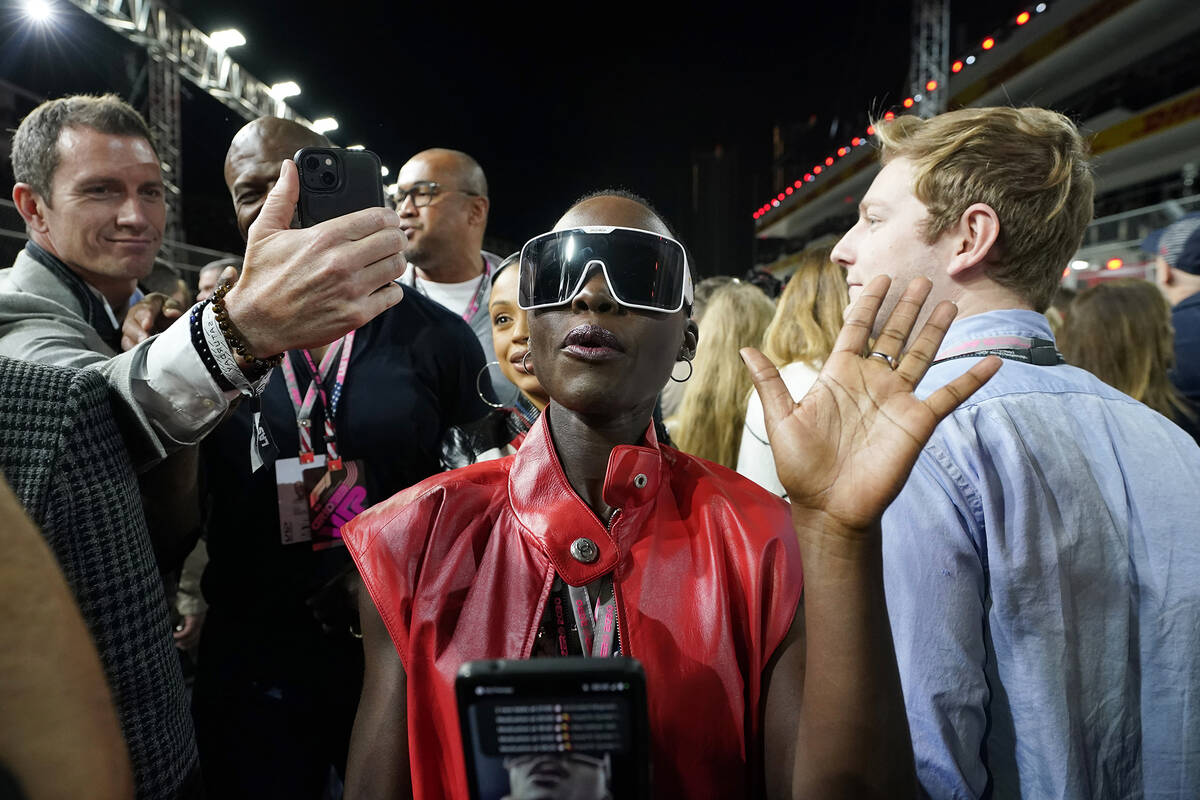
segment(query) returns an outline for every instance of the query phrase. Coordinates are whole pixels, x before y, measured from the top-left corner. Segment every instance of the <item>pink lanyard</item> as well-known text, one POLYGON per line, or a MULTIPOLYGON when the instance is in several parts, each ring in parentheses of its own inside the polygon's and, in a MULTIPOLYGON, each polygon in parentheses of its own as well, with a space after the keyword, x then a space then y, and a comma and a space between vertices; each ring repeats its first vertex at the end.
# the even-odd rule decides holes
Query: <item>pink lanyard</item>
POLYGON ((311 412, 318 393, 325 409, 325 432, 327 467, 331 470, 342 470, 342 462, 338 455, 334 419, 344 385, 355 334, 352 331, 328 348, 318 369, 309 351, 301 350, 309 368, 312 379, 303 398, 300 394, 298 381, 289 356, 285 357, 281 364, 286 385, 296 414, 299 440, 299 460, 302 465, 315 461, 311 437, 311 412), (331 399, 326 394, 322 381, 328 376, 334 359, 340 351, 341 355, 331 399))
MULTIPOLYGON (((484 264, 485 268, 476 292, 466 311, 462 315, 462 319, 469 323, 480 308, 486 286, 492 272, 492 265, 484 258, 484 264)), ((428 296, 426 292, 418 285, 418 278, 415 265, 413 268, 413 287, 417 289, 422 295, 428 296)))
POLYGON ((568 590, 582 648, 584 654, 594 657, 607 657, 611 655, 616 629, 616 609, 615 590, 611 574, 602 580, 594 610, 586 586, 577 587, 568 585, 568 590), (604 599, 606 592, 608 597, 604 599))

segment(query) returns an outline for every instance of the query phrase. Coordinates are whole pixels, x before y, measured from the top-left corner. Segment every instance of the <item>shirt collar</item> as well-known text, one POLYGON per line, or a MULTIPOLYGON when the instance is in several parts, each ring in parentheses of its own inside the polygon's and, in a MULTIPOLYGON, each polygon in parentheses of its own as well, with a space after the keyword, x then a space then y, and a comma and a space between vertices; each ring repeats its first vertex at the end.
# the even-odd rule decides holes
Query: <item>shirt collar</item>
POLYGON ((611 527, 605 525, 569 484, 556 453, 550 433, 547 408, 531 429, 515 456, 509 475, 508 493, 512 509, 524 530, 524 535, 549 557, 558 573, 569 585, 583 585, 614 569, 620 557, 619 540, 622 520, 653 504, 657 496, 664 470, 663 459, 652 425, 648 426, 643 445, 622 445, 614 448, 610 456, 603 488, 603 501, 618 511, 614 515, 611 527), (588 564, 572 556, 572 545, 581 538, 590 540, 597 550, 597 558, 588 564))

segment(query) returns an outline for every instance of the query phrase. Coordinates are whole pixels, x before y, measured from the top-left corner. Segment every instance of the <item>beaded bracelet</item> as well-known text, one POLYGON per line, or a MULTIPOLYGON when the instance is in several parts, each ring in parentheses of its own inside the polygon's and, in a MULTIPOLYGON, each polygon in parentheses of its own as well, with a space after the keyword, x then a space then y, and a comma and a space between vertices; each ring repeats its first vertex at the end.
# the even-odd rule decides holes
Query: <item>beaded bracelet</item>
POLYGON ((216 317, 222 333, 231 349, 244 359, 251 372, 265 372, 281 363, 283 358, 283 353, 265 358, 256 357, 249 350, 243 337, 229 318, 224 299, 232 285, 232 281, 226 280, 217 286, 210 299, 216 317))
POLYGON ((232 391, 236 389, 232 382, 224 375, 209 347, 202 328, 202 316, 204 308, 210 301, 206 300, 197 304, 191 309, 189 323, 190 336, 193 346, 210 375, 221 389, 225 391, 232 391))

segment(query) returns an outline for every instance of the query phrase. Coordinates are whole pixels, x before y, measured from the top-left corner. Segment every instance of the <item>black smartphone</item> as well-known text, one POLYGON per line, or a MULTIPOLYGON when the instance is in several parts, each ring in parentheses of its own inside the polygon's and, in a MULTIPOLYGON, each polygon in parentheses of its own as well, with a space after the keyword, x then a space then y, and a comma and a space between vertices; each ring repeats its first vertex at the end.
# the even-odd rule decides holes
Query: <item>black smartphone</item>
POLYGON ((340 148, 309 147, 298 150, 293 159, 298 167, 300 183, 298 215, 302 227, 308 227, 361 209, 385 206, 380 160, 377 155, 367 150, 349 150, 340 148))
POLYGON ((495 800, 525 798, 650 798, 649 736, 644 673, 638 661, 628 658, 561 657, 524 660, 493 660, 468 662, 460 669, 456 681, 457 701, 471 800, 495 800))

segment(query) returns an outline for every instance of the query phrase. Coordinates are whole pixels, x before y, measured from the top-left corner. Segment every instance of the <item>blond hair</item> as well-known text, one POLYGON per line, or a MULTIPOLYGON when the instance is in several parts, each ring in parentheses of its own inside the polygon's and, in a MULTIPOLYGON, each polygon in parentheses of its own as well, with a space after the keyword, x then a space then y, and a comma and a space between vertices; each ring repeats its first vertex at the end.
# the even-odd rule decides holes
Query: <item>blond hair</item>
POLYGON ((763 352, 779 367, 801 361, 817 368, 829 356, 842 325, 844 310, 849 303, 848 292, 844 270, 831 260, 832 244, 806 249, 779 299, 774 316, 763 337, 763 352))
POLYGON ((693 364, 694 370, 678 412, 670 422, 671 436, 682 451, 735 469, 746 411, 751 380, 739 354, 740 347, 760 345, 763 334, 774 314, 774 304, 761 290, 751 284, 735 281, 717 289, 710 299, 703 319, 698 352, 693 364))
POLYGON ((1079 245, 1093 213, 1093 181, 1087 144, 1071 121, 1060 113, 1038 108, 964 108, 923 120, 909 115, 876 124, 876 134, 881 145, 883 164, 900 157, 911 161, 915 172, 913 191, 930 212, 923 231, 927 243, 931 244, 958 223, 968 206, 981 202, 995 210, 1000 222, 1000 231, 988 276, 998 284, 1020 293, 1039 312, 1046 309, 1060 280, 1063 269, 1079 245))
POLYGON ((1167 300, 1155 284, 1139 279, 1118 279, 1104 282, 1081 292, 1070 305, 1066 313, 1059 345, 1067 362, 1089 371, 1105 382, 1171 419, 1194 418, 1194 414, 1182 396, 1169 380, 1168 372, 1174 361, 1174 334, 1167 300))

